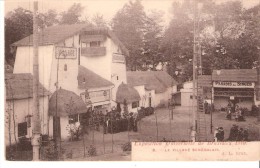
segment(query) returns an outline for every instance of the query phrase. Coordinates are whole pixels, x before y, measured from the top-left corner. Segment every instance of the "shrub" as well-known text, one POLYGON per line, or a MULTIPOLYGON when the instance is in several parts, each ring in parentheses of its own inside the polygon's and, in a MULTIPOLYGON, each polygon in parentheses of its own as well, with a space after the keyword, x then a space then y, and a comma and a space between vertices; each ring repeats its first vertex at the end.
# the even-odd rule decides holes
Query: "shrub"
POLYGON ((87 151, 89 156, 96 156, 97 154, 96 147, 92 145, 91 144, 87 151))
POLYGON ((55 144, 54 141, 49 141, 46 146, 42 148, 42 154, 41 158, 42 160, 55 161, 61 159, 59 156, 59 155, 61 156, 65 153, 65 149, 63 148, 61 148, 57 146, 56 150, 55 148, 55 144))
POLYGON ((122 148, 123 151, 131 151, 132 150, 131 143, 132 142, 128 142, 124 144, 123 144, 121 148, 122 148))

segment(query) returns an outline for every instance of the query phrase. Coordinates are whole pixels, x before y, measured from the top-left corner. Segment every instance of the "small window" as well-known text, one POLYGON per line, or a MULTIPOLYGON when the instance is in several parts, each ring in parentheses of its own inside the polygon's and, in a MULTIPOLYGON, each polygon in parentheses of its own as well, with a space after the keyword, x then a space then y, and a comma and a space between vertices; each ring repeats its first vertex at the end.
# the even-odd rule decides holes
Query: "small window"
POLYGON ((139 101, 134 102, 132 104, 132 108, 136 108, 139 107, 139 101))
POLYGON ((69 124, 74 124, 74 123, 78 122, 78 114, 73 114, 75 115, 69 115, 69 124))
POLYGON ((64 71, 67 71, 67 64, 65 64, 64 67, 64 71))
POLYGON ((119 76, 117 76, 117 80, 119 80, 119 76))
POLYGON ((27 122, 22 122, 24 123, 18 123, 18 137, 26 136, 27 134, 27 122))
POLYGON ((91 42, 90 43, 90 47, 100 47, 100 43, 101 45, 100 41, 93 41, 91 42))

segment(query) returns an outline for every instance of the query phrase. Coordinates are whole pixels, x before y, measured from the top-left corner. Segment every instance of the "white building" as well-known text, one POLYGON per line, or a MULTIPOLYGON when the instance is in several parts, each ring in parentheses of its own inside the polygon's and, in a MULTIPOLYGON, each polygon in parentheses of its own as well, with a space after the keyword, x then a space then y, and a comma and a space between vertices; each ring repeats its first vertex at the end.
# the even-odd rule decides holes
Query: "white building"
MULTIPOLYGON (((80 96, 86 105, 85 112, 89 106, 95 107, 102 111, 110 110, 112 107, 117 105, 116 100, 116 94, 119 86, 122 82, 127 83, 126 78, 126 68, 124 55, 128 55, 128 51, 110 30, 102 28, 91 27, 91 26, 84 24, 76 24, 72 25, 62 25, 46 28, 39 33, 39 81, 52 94, 62 89, 62 93, 67 94, 76 99, 74 93, 78 96, 80 96)), ((33 44, 32 35, 27 37, 12 44, 12 46, 15 50, 16 58, 13 72, 14 74, 25 73, 33 73, 33 44)), ((68 115, 66 116, 62 115, 60 119, 60 125, 61 133, 63 132, 65 125, 69 125, 69 119, 72 117, 68 115)), ((49 124, 53 119, 51 115, 49 124)), ((49 114, 53 115, 54 113, 49 111, 49 114)), ((54 126, 49 126, 51 130, 54 126)), ((55 132, 52 130, 48 132, 55 132)))
MULTIPOLYGON (((32 118, 34 114, 33 111, 33 94, 32 75, 27 73, 21 74, 6 74, 5 77, 6 102, 5 107, 5 144, 9 145, 19 141, 20 138, 32 138, 33 125, 32 118)), ((49 127, 48 112, 48 99, 49 93, 40 83, 39 88, 39 109, 41 121, 41 130, 42 134, 48 134, 49 127)))
POLYGON ((127 80, 129 85, 135 88, 138 92, 141 98, 140 102, 139 100, 139 105, 145 107, 150 107, 167 106, 168 104, 168 100, 172 98, 172 94, 177 92, 177 83, 167 72, 163 71, 127 71, 127 80))

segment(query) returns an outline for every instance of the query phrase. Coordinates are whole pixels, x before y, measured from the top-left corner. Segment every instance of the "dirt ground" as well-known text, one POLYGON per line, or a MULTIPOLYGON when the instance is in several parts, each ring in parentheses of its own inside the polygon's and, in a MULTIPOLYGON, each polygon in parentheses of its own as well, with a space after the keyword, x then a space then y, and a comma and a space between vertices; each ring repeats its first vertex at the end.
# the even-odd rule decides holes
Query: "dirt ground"
MULTIPOLYGON (((105 134, 104 137, 102 131, 91 131, 86 135, 84 136, 85 140, 85 146, 87 147, 85 151, 85 157, 84 154, 84 150, 83 137, 78 141, 66 142, 62 142, 60 146, 65 149, 64 160, 69 161, 131 161, 131 152, 123 152, 121 148, 123 144, 127 143, 129 141, 161 141, 165 138, 166 140, 181 141, 190 141, 190 129, 192 125, 192 107, 185 107, 177 106, 173 111, 173 118, 174 119, 170 120, 171 114, 169 110, 165 108, 156 109, 156 113, 150 116, 143 118, 141 122, 138 123, 138 132, 122 132, 114 134, 105 134), (90 157, 87 153, 88 147, 93 144, 96 148, 97 152, 97 156, 90 157)), ((258 120, 254 117, 247 116, 245 122, 237 122, 233 120, 226 120, 225 115, 227 114, 224 112, 213 112, 213 133, 215 127, 223 127, 225 132, 225 139, 227 139, 229 135, 229 130, 233 124, 237 124, 238 126, 243 128, 248 127, 249 129, 249 140, 260 140, 260 124, 256 122, 258 120)), ((206 119, 207 131, 207 137, 208 141, 213 141, 213 135, 210 131, 210 114, 205 114, 206 119)))

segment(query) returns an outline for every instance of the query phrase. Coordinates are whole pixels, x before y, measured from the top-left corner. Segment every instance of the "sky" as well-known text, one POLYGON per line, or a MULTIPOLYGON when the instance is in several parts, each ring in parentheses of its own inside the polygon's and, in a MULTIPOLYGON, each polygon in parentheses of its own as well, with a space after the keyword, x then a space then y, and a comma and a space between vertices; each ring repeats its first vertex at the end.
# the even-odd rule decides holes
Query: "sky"
MULTIPOLYGON (((125 4, 129 2, 129 0, 38 0, 39 12, 45 12, 49 10, 50 9, 55 9, 58 13, 64 11, 66 11, 73 3, 77 2, 81 3, 84 8, 85 6, 85 9, 83 13, 83 17, 87 17, 91 19, 92 16, 98 13, 102 15, 106 21, 110 21, 114 16, 118 10, 122 8, 125 4)), ((164 12, 164 23, 166 24, 170 21, 171 17, 170 9, 173 2, 174 1, 179 1, 177 0, 142 0, 142 3, 146 12, 156 9, 156 10, 160 10, 164 12)), ((19 7, 22 7, 31 10, 33 10, 33 0, 5 0, 5 14, 19 7)), ((245 8, 248 8, 253 6, 260 2, 260 0, 241 0, 245 8)), ((215 0, 220 3, 221 2, 228 1, 230 0, 215 0)))

